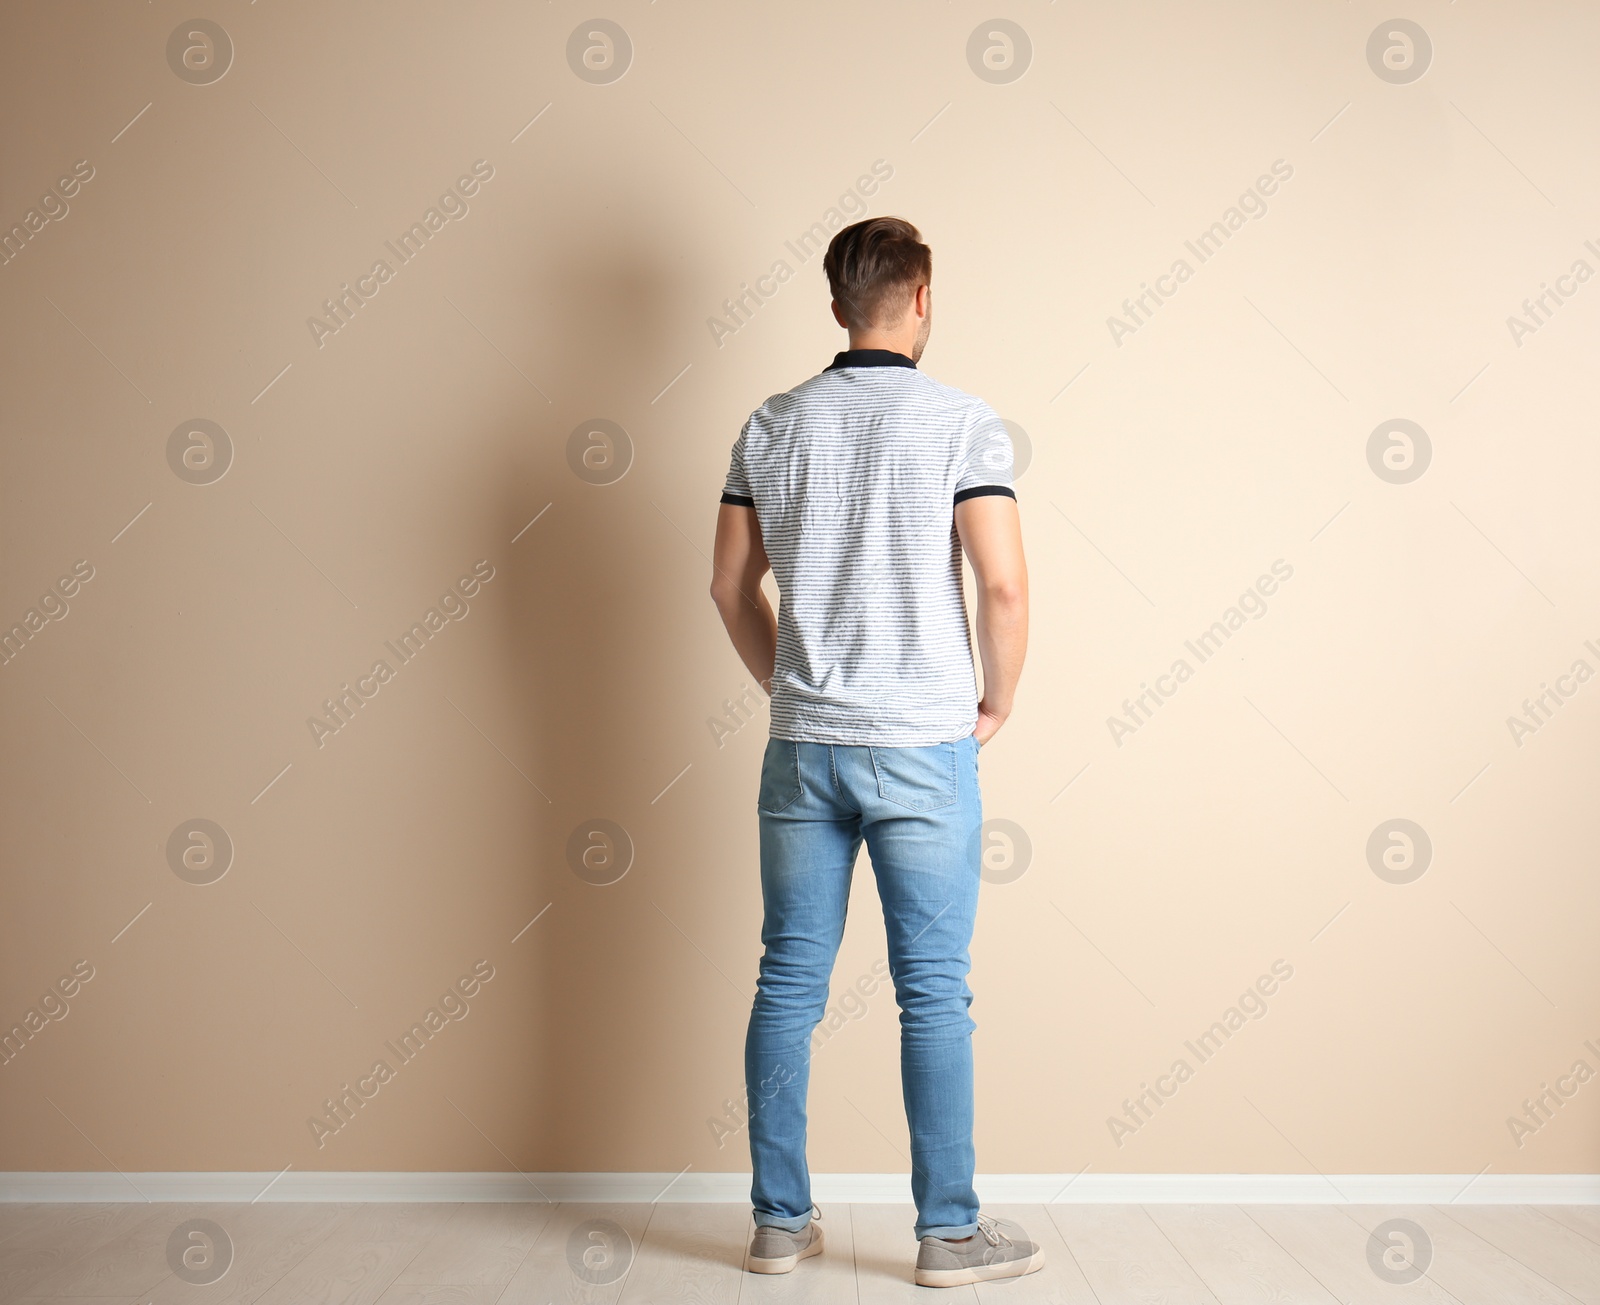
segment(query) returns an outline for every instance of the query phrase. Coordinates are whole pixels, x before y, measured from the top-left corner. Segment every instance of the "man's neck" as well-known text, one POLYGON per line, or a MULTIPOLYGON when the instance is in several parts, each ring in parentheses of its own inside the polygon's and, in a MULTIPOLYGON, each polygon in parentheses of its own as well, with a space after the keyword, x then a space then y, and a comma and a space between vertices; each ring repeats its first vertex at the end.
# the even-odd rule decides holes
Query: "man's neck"
POLYGON ((916 334, 892 335, 880 332, 871 332, 863 333, 849 332, 849 350, 861 350, 874 349, 892 351, 911 358, 916 334))

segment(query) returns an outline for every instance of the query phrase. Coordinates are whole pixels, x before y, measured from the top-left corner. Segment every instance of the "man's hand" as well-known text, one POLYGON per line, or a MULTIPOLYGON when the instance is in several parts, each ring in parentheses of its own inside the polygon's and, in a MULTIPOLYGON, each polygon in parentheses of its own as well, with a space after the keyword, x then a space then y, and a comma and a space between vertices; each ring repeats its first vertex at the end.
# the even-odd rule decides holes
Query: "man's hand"
POLYGON ((980 747, 987 743, 1005 722, 1006 716, 988 708, 985 702, 980 701, 978 706, 977 723, 974 732, 977 736, 980 747))

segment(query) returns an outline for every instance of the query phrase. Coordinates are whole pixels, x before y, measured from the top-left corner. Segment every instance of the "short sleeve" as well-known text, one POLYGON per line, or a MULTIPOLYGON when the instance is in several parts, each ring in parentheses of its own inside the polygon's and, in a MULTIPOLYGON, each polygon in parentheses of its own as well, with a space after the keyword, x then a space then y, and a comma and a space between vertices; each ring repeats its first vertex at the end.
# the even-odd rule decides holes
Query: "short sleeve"
POLYGON ((748 480, 744 461, 748 422, 733 446, 729 469, 720 501, 724 503, 753 508, 754 502, 748 480))
POLYGON ((983 495, 1002 495, 1015 498, 1013 483, 1013 450, 1011 438, 1003 420, 988 405, 983 405, 969 434, 966 448, 955 486, 955 502, 983 495))

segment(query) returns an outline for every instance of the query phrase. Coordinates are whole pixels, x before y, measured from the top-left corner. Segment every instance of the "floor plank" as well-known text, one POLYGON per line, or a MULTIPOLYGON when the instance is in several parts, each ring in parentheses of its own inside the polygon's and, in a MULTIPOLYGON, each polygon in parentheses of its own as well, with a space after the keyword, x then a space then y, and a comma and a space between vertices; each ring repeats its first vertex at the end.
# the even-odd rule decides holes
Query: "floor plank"
POLYGON ((651 1217, 618 1305, 666 1305, 694 1302, 698 1305, 737 1305, 750 1211, 741 1203, 676 1203, 659 1205, 651 1217))
POLYGON ((616 1204, 571 1203, 555 1206, 530 1251, 510 1280, 496 1305, 614 1305, 621 1294, 652 1216, 663 1207, 646 1203, 616 1204), (608 1280, 601 1282, 586 1281, 574 1271, 568 1255, 580 1261, 586 1248, 594 1255, 595 1272, 608 1280), (599 1238, 585 1237, 586 1225, 605 1224, 596 1230, 602 1234, 599 1238))
POLYGON ((1209 1290, 1228 1305, 1313 1305, 1343 1305, 1337 1298, 1236 1206, 1227 1205, 1151 1204, 1145 1210, 1209 1290))
POLYGON ((985 1205, 982 1213, 1017 1223, 1029 1239, 1043 1250, 1046 1259, 1043 1269, 1019 1279, 1006 1279, 977 1285, 975 1291, 982 1305, 1082 1305, 1097 1305, 1096 1297, 1044 1205, 985 1205))
POLYGON ((1353 1206, 1344 1208, 1356 1221, 1370 1228, 1390 1218, 1409 1218, 1424 1228, 1432 1241, 1432 1259, 1426 1274, 1466 1305, 1573 1305, 1571 1297, 1535 1272, 1482 1239, 1461 1224, 1429 1207, 1353 1206))
MULTIPOLYGON (((749 1275, 742 1264, 753 1226, 746 1204, 349 1203, 161 1204, 129 1203, 18 1205, 0 1219, 0 1302, 4 1305, 598 1305, 835 1305, 895 1305, 932 1299, 913 1284, 915 1211, 908 1205, 831 1205, 822 1212, 826 1251, 786 1275, 749 1275), (172 1274, 166 1256, 172 1230, 190 1218, 211 1218, 230 1236, 234 1262, 216 1284, 192 1285, 172 1274)), ((939 1291, 937 1305, 1493 1305, 1600 1305, 1600 1206, 1217 1206, 995 1206, 984 1212, 1017 1222, 1045 1251, 1046 1267, 1028 1277, 939 1291), (1409 1284, 1387 1283, 1368 1262, 1370 1231, 1394 1217, 1413 1221, 1425 1231, 1432 1251, 1424 1278, 1409 1284)))
POLYGON ((12 1239, 0 1247, 0 1291, 7 1299, 32 1294, 36 1284, 93 1253, 100 1245, 127 1234, 150 1218, 152 1207, 145 1203, 106 1203, 72 1204, 52 1204, 47 1218, 27 1239, 12 1239))
MULTIPOLYGON (((853 1204, 850 1208, 853 1233, 859 1305, 905 1305, 909 1302, 930 1302, 929 1289, 917 1287, 914 1282, 914 1266, 919 1243, 914 1237, 915 1209, 911 1204, 853 1204)), ((940 1305, 977 1305, 977 1296, 972 1286, 938 1289, 936 1299, 940 1305)))
MULTIPOLYGON (((824 1241, 821 1254, 798 1264, 793 1272, 783 1275, 764 1275, 741 1272, 739 1305, 832 1305, 856 1299, 856 1271, 854 1241, 850 1205, 843 1203, 819 1204, 824 1241)), ((754 1233, 754 1220, 746 1209, 746 1227, 738 1248, 741 1259, 754 1233)))
POLYGON ((138 1296, 168 1276, 167 1243, 174 1228, 189 1216, 189 1207, 177 1204, 155 1203, 129 1208, 142 1211, 144 1216, 130 1226, 77 1255, 54 1270, 34 1280, 29 1289, 30 1294, 48 1297, 138 1296))
POLYGON ((436 1284, 505 1286, 531 1250, 550 1216, 553 1206, 545 1202, 497 1203, 464 1202, 427 1242, 397 1280, 397 1285, 436 1284))
POLYGON ((1591 1241, 1600 1244, 1600 1206, 1535 1206, 1527 1207, 1559 1223, 1591 1241))
POLYGON ((401 1284, 397 1282, 388 1288, 378 1301, 378 1305, 495 1305, 503 1291, 502 1284, 473 1285, 451 1284, 401 1284))
MULTIPOLYGON (((1344 1207, 1305 1205, 1242 1206, 1241 1211, 1301 1264, 1325 1290, 1349 1305, 1461 1305, 1457 1298, 1430 1276, 1405 1284, 1395 1284, 1376 1277, 1366 1256, 1370 1231, 1380 1220, 1359 1223, 1344 1212, 1344 1207)), ((1412 1208, 1406 1216, 1419 1223, 1431 1237, 1433 1221, 1425 1209, 1412 1208)))
POLYGON ((184 1217, 208 1217, 224 1229, 233 1245, 233 1260, 224 1276, 216 1282, 196 1285, 171 1274, 142 1296, 140 1305, 250 1305, 299 1264, 321 1242, 341 1226, 360 1208, 360 1203, 261 1203, 193 1207, 184 1217))
POLYGON ((369 1202, 352 1211, 258 1299, 261 1305, 372 1305, 391 1286, 434 1233, 447 1222, 456 1209, 456 1203, 405 1203, 369 1202))
POLYGON ((1101 1305, 1217 1305, 1216 1299, 1143 1208, 1136 1205, 1060 1205, 1047 1208, 1101 1305))
POLYGON ((8 1305, 143 1305, 144 1298, 140 1296, 124 1297, 39 1297, 3 1297, 8 1305))
POLYGON ((1509 1255, 1587 1305, 1600 1305, 1600 1245, 1529 1206, 1506 1206, 1453 1205, 1437 1208, 1439 1213, 1456 1221, 1503 1253, 1509 1255))
POLYGON ((393 1283, 420 1247, 416 1242, 382 1242, 351 1240, 341 1229, 323 1240, 259 1298, 259 1305, 373 1305, 393 1283))
POLYGON ((35 1236, 50 1223, 52 1211, 61 1208, 53 1203, 8 1203, 0 1203, 0 1246, 14 1238, 35 1236))
POLYGON ((354 1241, 375 1242, 425 1242, 448 1222, 457 1209, 457 1203, 368 1202, 360 1205, 340 1232, 354 1241))

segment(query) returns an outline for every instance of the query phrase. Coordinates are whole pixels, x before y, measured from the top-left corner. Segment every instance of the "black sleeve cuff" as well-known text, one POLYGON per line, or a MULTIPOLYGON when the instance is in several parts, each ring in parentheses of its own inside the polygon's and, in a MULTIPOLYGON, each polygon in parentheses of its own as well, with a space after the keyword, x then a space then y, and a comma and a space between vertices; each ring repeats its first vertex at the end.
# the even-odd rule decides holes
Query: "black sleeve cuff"
POLYGON ((954 502, 959 503, 967 499, 983 496, 998 495, 1016 499, 1015 491, 1010 487, 998 485, 978 485, 957 491, 954 496, 954 502))
POLYGON ((739 495, 724 491, 720 499, 720 503, 751 508, 755 507, 753 498, 739 495))

